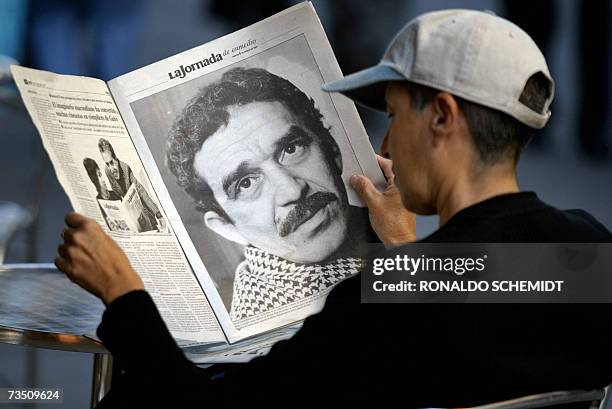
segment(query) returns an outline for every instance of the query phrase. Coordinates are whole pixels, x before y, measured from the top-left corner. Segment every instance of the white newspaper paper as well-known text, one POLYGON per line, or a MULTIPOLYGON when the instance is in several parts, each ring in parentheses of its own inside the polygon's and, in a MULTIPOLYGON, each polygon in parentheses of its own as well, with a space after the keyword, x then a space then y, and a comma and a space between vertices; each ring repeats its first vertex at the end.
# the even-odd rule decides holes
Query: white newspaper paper
MULTIPOLYGON (((118 243, 126 253, 132 265, 142 278, 173 335, 178 338, 204 342, 218 342, 226 339, 213 312, 196 279, 173 231, 165 233, 154 230, 141 233, 119 229, 112 231, 105 221, 98 199, 99 193, 83 164, 86 157, 94 160, 98 165, 100 179, 104 179, 104 163, 98 147, 100 139, 110 140, 117 158, 129 168, 152 194, 153 190, 144 170, 142 163, 104 82, 93 78, 66 76, 14 66, 12 72, 27 108, 37 128, 54 167, 57 176, 75 211, 97 220, 118 243)), ((120 194, 114 193, 115 197, 121 202, 120 194)), ((165 214, 159 205, 157 210, 165 214)))
POLYGON ((314 8, 307 1, 244 29, 111 80, 107 85, 97 79, 63 76, 13 66, 13 74, 62 183, 75 209, 101 222, 124 249, 151 292, 174 336, 189 342, 218 342, 223 336, 231 343, 293 324, 320 310, 332 286, 360 270, 362 261, 357 251, 368 235, 367 211, 347 181, 353 173, 365 174, 381 187, 385 183, 353 102, 341 96, 321 92, 321 85, 342 75, 314 8), (112 144, 117 160, 101 154, 105 145, 101 138, 112 144), (85 157, 97 161, 100 171, 88 169, 84 165, 85 157), (124 206, 129 184, 134 200, 139 206, 124 206))

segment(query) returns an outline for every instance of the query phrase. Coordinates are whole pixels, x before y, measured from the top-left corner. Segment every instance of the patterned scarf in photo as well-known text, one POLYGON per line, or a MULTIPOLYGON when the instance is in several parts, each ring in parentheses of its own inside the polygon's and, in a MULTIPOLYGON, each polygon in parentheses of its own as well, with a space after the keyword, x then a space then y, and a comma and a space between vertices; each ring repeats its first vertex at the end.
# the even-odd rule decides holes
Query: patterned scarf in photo
POLYGON ((325 264, 301 264, 291 262, 249 245, 245 250, 245 260, 237 267, 233 288, 233 295, 230 313, 231 321, 236 321, 247 318, 259 313, 274 309, 317 294, 348 277, 358 273, 364 264, 364 260, 360 258, 340 258, 325 264))

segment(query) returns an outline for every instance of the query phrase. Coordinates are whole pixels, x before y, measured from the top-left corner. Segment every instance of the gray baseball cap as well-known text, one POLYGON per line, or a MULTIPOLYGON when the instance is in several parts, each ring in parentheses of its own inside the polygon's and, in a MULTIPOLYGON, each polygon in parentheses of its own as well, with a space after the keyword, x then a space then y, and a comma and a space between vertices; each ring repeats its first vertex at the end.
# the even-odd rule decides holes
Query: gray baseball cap
POLYGON ((365 106, 379 110, 386 110, 385 89, 388 81, 409 81, 450 93, 460 98, 504 112, 530 127, 540 129, 545 126, 551 115, 549 108, 554 96, 554 83, 542 52, 528 34, 511 22, 490 13, 471 10, 454 9, 426 13, 409 22, 392 40, 379 64, 323 85, 323 90, 330 92, 339 92, 365 106), (522 102, 523 92, 528 80, 536 75, 545 78, 549 90, 548 97, 540 113, 522 102))

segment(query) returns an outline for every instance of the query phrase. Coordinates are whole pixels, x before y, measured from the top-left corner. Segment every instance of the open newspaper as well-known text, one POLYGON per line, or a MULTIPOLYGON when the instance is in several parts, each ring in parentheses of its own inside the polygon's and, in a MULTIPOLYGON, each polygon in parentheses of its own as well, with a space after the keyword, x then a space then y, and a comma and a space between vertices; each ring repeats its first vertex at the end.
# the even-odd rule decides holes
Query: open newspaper
POLYGON ((98 221, 126 253, 153 298, 173 336, 183 345, 228 344, 276 330, 276 336, 322 308, 327 293, 340 281, 358 272, 363 263, 357 248, 368 240, 367 211, 347 183, 350 175, 362 172, 381 185, 385 183, 354 104, 346 98, 321 92, 321 85, 342 75, 312 4, 301 3, 244 29, 106 82, 94 78, 67 76, 15 66, 11 71, 53 164, 56 173, 75 210, 98 221))

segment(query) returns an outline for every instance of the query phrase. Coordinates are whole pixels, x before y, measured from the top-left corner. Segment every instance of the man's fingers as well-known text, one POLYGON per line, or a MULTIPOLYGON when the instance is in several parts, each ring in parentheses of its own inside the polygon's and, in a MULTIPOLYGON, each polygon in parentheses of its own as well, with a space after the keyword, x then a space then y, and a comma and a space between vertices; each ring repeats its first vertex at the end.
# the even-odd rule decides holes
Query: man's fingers
POLYGON ((70 270, 70 265, 68 261, 65 258, 61 257, 56 257, 54 261, 55 266, 61 271, 70 276, 71 271, 70 270))
POLYGON ((62 238, 65 244, 74 244, 75 242, 75 236, 76 232, 75 230, 70 228, 65 228, 67 229, 64 229, 61 235, 62 238))
POLYGON ((65 259, 68 257, 68 246, 67 244, 63 244, 57 247, 59 248, 57 249, 59 256, 60 256, 65 259))
POLYGON ((82 227, 89 219, 86 217, 78 213, 74 212, 71 212, 66 215, 65 220, 66 223, 69 227, 76 228, 82 227))
POLYGON ((372 183, 370 179, 362 175, 353 175, 350 180, 351 185, 365 203, 367 207, 371 207, 375 205, 376 201, 381 194, 377 190, 373 183, 372 183))
POLYGON ((377 163, 378 161, 379 166, 383 172, 384 175, 388 182, 393 183, 394 175, 392 168, 392 161, 379 155, 376 155, 377 163))
POLYGON ((63 244, 57 247, 58 257, 54 261, 60 261, 61 266, 57 264, 55 265, 61 270, 68 274, 74 274, 73 267, 75 265, 81 265, 88 260, 87 254, 80 247, 73 245, 67 244, 63 244))
POLYGON ((71 211, 66 217, 66 223, 69 227, 62 232, 61 236, 66 244, 77 246, 86 253, 91 256, 104 233, 101 230, 97 222, 80 214, 71 211))

